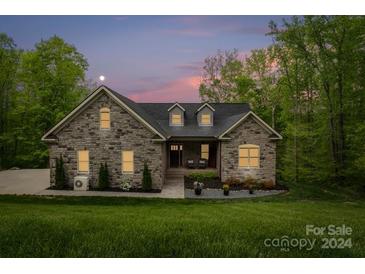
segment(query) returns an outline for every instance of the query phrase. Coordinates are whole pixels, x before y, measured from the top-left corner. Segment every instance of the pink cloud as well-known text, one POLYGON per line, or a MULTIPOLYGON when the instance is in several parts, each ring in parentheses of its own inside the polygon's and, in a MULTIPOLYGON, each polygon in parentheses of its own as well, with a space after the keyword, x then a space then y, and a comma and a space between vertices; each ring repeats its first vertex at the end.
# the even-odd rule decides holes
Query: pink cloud
POLYGON ((158 88, 154 88, 150 89, 135 91, 130 95, 128 97, 133 100, 139 102, 176 102, 174 101, 183 102, 200 102, 198 90, 201 80, 201 76, 192 76, 190 77, 186 77, 174 80, 165 84, 158 88))

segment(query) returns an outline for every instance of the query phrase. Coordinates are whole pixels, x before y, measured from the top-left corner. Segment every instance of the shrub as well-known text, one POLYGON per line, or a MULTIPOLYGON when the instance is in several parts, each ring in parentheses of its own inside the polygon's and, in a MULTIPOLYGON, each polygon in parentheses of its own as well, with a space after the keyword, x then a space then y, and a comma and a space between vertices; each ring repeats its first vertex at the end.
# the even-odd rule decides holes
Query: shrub
POLYGON ((225 184, 232 186, 241 184, 241 182, 238 178, 230 177, 226 179, 224 183, 225 184))
POLYGON ((131 187, 131 180, 129 179, 125 179, 127 180, 123 180, 120 185, 120 187, 122 190, 123 191, 129 191, 131 187))
POLYGON ((103 164, 101 162, 99 172, 98 187, 100 190, 104 190, 108 188, 109 186, 109 176, 107 163, 103 164))
POLYGON ((271 179, 267 180, 266 179, 263 183, 263 188, 267 190, 271 190, 274 189, 275 185, 273 180, 271 179))
POLYGON ((144 163, 143 175, 142 188, 144 191, 148 191, 152 190, 152 179, 150 169, 149 171, 147 163, 144 163))
POLYGON ((56 188, 59 189, 63 189, 65 186, 66 181, 64 168, 64 164, 63 160, 62 155, 60 155, 60 159, 56 158, 56 169, 55 180, 56 188))
POLYGON ((223 190, 226 191, 230 190, 229 189, 229 184, 224 184, 223 186, 223 190))
POLYGON ((217 177, 217 174, 215 172, 209 171, 211 172, 195 172, 191 173, 188 177, 193 180, 201 182, 203 182, 217 177))
POLYGON ((246 187, 250 189, 250 188, 254 188, 257 183, 257 180, 250 176, 248 176, 244 178, 243 183, 245 186, 246 187))

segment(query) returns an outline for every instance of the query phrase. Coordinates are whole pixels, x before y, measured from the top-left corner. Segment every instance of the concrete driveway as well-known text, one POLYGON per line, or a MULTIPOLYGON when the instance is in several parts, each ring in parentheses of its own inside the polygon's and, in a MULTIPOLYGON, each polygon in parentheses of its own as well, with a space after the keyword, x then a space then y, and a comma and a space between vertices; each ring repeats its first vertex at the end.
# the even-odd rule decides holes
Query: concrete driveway
POLYGON ((8 170, 0 172, 0 194, 37 194, 49 187, 50 183, 50 173, 49 169, 21 169, 19 170, 8 170))
POLYGON ((44 195, 80 196, 104 196, 108 197, 112 196, 119 197, 137 197, 160 198, 184 198, 184 186, 183 179, 167 180, 163 188, 161 193, 120 192, 98 191, 80 191, 58 190, 46 190, 50 185, 50 173, 49 169, 21 169, 19 170, 8 170, 0 172, 0 194, 13 194, 44 195))

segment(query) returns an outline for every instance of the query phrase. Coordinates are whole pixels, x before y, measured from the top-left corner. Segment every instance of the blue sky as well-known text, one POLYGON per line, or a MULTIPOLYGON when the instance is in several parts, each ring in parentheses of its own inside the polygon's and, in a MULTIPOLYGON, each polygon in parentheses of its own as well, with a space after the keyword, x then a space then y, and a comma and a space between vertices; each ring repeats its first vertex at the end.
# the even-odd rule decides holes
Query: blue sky
POLYGON ((265 36, 270 19, 280 23, 283 16, 0 16, 0 32, 4 32, 13 38, 19 47, 25 49, 32 49, 37 41, 56 35, 62 37, 65 41, 74 45, 87 58, 89 65, 87 77, 97 82, 100 75, 106 76, 105 84, 125 95, 137 101, 179 101, 184 102, 199 101, 198 88, 204 59, 220 50, 238 49, 243 56, 252 49, 265 47, 271 43, 271 37, 265 36))

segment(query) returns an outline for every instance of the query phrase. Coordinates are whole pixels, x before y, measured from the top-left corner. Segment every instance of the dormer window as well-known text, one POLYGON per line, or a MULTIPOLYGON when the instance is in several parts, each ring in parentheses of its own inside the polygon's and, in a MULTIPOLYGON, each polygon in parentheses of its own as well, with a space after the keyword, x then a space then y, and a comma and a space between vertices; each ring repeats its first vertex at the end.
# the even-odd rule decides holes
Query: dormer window
POLYGON ((176 103, 175 104, 171 106, 168 110, 169 114, 169 125, 172 126, 184 126, 184 114, 185 110, 180 104, 176 103))
POLYGON ((181 114, 172 114, 172 116, 171 121, 172 125, 181 125, 182 123, 182 121, 181 114))
POLYGON ((196 112, 199 126, 213 126, 213 114, 215 110, 212 106, 207 103, 205 103, 199 107, 196 112))
POLYGON ((201 117, 201 124, 204 125, 211 125, 211 115, 209 114, 202 114, 201 117))

